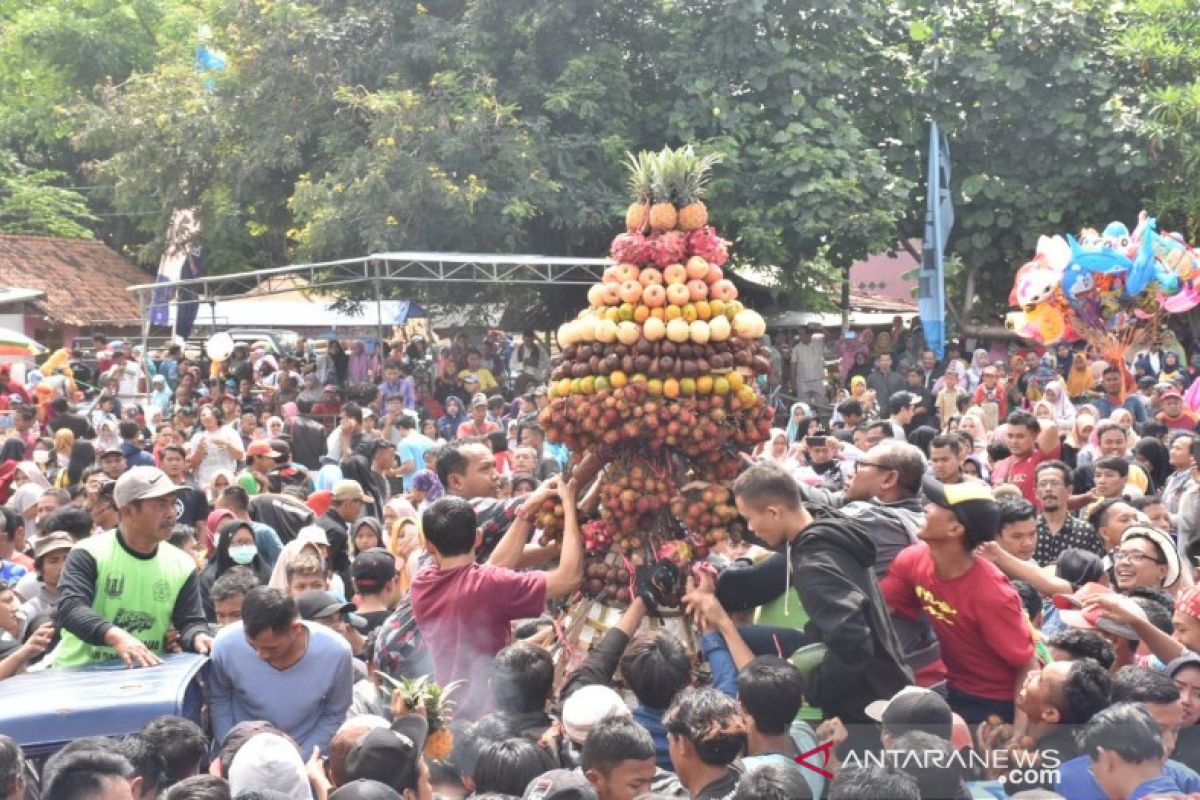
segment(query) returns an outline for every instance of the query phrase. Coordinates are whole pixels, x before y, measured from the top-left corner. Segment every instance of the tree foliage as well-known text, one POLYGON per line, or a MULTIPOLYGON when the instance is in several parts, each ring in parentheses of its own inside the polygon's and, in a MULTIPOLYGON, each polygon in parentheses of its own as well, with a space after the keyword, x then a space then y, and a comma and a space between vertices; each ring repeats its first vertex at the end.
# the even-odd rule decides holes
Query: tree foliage
POLYGON ((688 142, 725 157, 712 182, 710 212, 739 260, 772 270, 810 305, 837 300, 827 287, 850 262, 922 234, 924 155, 928 120, 935 117, 950 135, 957 219, 950 246, 966 309, 979 313, 1002 304, 1014 268, 1029 255, 1037 235, 1133 217, 1144 204, 1194 235, 1200 220, 1200 198, 1193 175, 1200 164, 1197 11, 1185 0, 965 0, 955 4, 854 0, 610 0, 331 0, 295 2, 276 0, 0 0, 0 142, 33 170, 56 169, 87 185, 98 234, 151 264, 157 261, 171 214, 178 208, 197 209, 211 269, 229 271, 401 249, 603 255, 624 205, 623 153, 688 142), (201 24, 229 63, 223 71, 198 74, 194 62, 201 24))

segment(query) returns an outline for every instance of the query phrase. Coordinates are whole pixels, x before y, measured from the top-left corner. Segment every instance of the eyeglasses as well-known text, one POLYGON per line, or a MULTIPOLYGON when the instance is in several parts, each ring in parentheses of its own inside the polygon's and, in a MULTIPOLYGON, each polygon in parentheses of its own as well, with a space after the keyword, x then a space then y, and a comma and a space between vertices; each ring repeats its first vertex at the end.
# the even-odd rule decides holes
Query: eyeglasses
POLYGON ((1136 566, 1148 561, 1161 565, 1167 562, 1162 559, 1157 559, 1136 551, 1113 550, 1112 555, 1114 563, 1119 563, 1123 561, 1128 561, 1136 566))

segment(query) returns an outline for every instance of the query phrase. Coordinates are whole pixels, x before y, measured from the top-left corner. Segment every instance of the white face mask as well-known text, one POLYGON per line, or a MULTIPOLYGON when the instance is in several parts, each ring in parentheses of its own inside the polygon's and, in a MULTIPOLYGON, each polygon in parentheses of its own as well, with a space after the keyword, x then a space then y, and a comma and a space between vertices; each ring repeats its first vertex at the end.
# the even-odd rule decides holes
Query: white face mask
POLYGON ((45 450, 35 450, 33 453, 33 460, 38 466, 43 466, 49 462, 49 451, 45 450))
POLYGON ((229 547, 228 551, 231 559, 235 564, 242 565, 247 565, 251 563, 257 554, 257 550, 255 545, 252 544, 248 545, 236 545, 229 547))

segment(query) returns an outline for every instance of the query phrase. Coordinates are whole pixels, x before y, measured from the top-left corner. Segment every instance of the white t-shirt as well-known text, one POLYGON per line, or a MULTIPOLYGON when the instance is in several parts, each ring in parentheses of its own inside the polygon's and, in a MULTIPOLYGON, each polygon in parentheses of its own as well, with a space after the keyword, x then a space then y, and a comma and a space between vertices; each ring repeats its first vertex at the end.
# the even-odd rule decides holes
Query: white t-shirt
POLYGON ((139 382, 143 374, 141 367, 135 362, 128 360, 123 368, 116 365, 113 366, 109 373, 109 377, 116 377, 118 381, 118 396, 122 399, 133 398, 139 395, 139 382))
POLYGON ((196 471, 196 482, 202 488, 206 488, 219 470, 226 470, 236 473, 239 462, 231 456, 224 447, 219 446, 216 442, 220 440, 235 446, 237 451, 241 452, 243 447, 240 435, 227 427, 222 427, 214 431, 201 430, 194 435, 189 443, 194 453, 203 439, 209 442, 203 458, 196 471))

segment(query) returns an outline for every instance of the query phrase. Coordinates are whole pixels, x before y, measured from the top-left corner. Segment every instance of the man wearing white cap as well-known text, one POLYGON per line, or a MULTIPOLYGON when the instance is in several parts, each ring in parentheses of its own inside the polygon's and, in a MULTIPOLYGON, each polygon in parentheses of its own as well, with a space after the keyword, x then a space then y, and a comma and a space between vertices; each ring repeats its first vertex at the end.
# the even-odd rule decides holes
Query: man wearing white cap
POLYGON ((118 528, 82 541, 69 553, 59 584, 58 623, 62 629, 62 642, 55 657, 57 666, 77 666, 119 657, 128 666, 151 666, 160 664, 167 630, 172 627, 179 631, 183 647, 205 655, 213 645, 202 604, 195 562, 186 554, 166 543, 176 520, 174 496, 179 489, 164 472, 154 467, 134 467, 119 477, 112 496, 121 516, 118 528))

